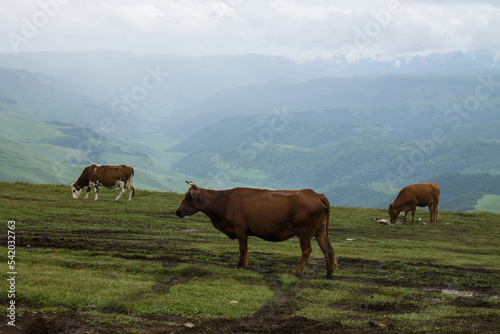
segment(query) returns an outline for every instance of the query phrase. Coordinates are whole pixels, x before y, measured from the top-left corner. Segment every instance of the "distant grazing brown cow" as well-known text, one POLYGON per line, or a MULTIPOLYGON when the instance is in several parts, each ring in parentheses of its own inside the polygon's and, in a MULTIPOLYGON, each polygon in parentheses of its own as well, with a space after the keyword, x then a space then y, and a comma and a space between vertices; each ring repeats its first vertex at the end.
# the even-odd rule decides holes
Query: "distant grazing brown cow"
POLYGON ((404 222, 406 219, 408 211, 412 210, 412 223, 415 222, 416 207, 429 207, 430 215, 430 223, 436 223, 439 214, 438 212, 438 208, 440 192, 440 188, 434 183, 420 183, 418 184, 411 185, 402 189, 393 203, 389 206, 388 211, 391 218, 391 223, 394 223, 401 211, 405 212, 404 222))
POLYGON ((85 197, 86 200, 92 188, 95 190, 95 196, 94 200, 98 200, 98 188, 101 186, 110 189, 120 188, 120 193, 115 200, 117 202, 122 195, 127 189, 129 192, 129 196, 128 201, 130 201, 135 192, 133 184, 133 178, 134 172, 133 168, 125 165, 114 166, 91 164, 85 168, 76 182, 71 185, 72 193, 75 199, 79 198, 83 188, 87 186, 87 191, 85 197))
POLYGON ((187 215, 192 215, 200 211, 206 214, 210 219, 214 227, 232 239, 238 239, 240 252, 238 268, 247 268, 247 246, 248 236, 256 236, 265 240, 274 242, 283 241, 295 236, 298 236, 302 253, 301 261, 295 273, 297 275, 301 274, 311 252, 311 240, 314 235, 326 259, 327 278, 331 278, 333 271, 338 267, 333 247, 329 238, 329 221, 330 205, 328 199, 323 195, 318 194, 311 190, 286 191, 286 190, 273 191, 261 189, 240 188, 218 191, 199 188, 191 181, 185 181, 192 186, 187 192, 176 213, 181 218, 187 215))

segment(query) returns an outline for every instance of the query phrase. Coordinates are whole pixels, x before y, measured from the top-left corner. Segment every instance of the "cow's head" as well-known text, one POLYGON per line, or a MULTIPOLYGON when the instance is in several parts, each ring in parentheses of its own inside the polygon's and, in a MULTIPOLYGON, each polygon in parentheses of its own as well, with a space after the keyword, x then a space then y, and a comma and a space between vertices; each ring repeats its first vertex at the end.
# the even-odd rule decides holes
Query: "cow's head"
POLYGON ((72 195, 74 199, 78 199, 83 189, 84 188, 81 188, 77 185, 74 183, 71 185, 72 195))
POLYGON ((394 223, 398 217, 400 210, 398 210, 392 205, 394 204, 390 204, 389 209, 388 207, 388 212, 391 219, 391 223, 394 223))
POLYGON ((203 209, 205 206, 205 201, 201 193, 201 190, 191 181, 186 181, 186 183, 190 184, 191 188, 187 191, 184 198, 176 211, 176 215, 182 218, 183 217, 188 215, 192 215, 203 209))

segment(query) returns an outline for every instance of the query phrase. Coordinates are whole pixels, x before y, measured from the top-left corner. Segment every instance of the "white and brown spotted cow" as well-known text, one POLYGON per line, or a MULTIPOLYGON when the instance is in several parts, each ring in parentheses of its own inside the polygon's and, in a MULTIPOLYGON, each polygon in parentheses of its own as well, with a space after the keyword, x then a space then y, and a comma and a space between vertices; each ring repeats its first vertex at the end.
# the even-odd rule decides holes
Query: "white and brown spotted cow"
POLYGON ((117 202, 122 195, 127 189, 129 192, 129 196, 128 200, 129 202, 134 195, 135 191, 133 183, 134 168, 124 165, 120 165, 116 166, 91 164, 85 168, 76 182, 71 185, 73 198, 78 199, 84 187, 87 187, 87 191, 85 197, 86 200, 92 188, 95 190, 95 196, 94 200, 98 200, 98 187, 104 187, 110 189, 120 188, 120 193, 115 200, 117 202))

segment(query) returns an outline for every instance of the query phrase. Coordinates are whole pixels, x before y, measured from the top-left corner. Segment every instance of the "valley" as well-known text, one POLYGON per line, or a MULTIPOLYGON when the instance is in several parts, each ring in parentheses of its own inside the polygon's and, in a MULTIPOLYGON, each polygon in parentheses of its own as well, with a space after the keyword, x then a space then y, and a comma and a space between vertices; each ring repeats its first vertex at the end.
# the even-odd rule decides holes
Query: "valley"
POLYGON ((426 65, 413 62, 405 68, 385 69, 386 73, 359 72, 363 64, 353 67, 354 75, 348 76, 334 64, 315 62, 299 64, 282 57, 260 56, 180 57, 171 55, 138 57, 131 54, 111 52, 57 53, 0 54, 0 180, 70 185, 87 164, 128 164, 136 169, 136 186, 141 189, 185 192, 184 179, 193 179, 204 186, 220 189, 241 186, 281 189, 311 188, 326 195, 332 202, 342 206, 386 208, 401 188, 411 183, 433 181, 443 186, 441 209, 465 211, 482 210, 495 212, 498 208, 500 164, 499 70, 487 63, 487 57, 479 57, 469 63, 450 54, 450 61, 457 61, 457 68, 434 72, 431 57, 426 65))

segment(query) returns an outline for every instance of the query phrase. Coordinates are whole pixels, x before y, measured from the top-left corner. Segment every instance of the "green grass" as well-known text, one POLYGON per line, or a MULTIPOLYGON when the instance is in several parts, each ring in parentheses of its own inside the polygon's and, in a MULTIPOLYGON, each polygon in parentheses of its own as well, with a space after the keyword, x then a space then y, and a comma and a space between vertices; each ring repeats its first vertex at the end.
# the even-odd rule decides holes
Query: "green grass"
MULTIPOLYGON (((386 217, 386 210, 332 207, 329 231, 340 265, 332 280, 324 279, 326 271, 321 251, 314 241, 312 254, 301 277, 293 275, 300 259, 300 249, 297 238, 276 244, 250 237, 247 270, 237 270, 238 244, 215 229, 203 213, 179 220, 173 213, 183 197, 179 194, 138 190, 129 204, 123 199, 115 203, 116 191, 102 190, 98 200, 73 200, 68 186, 38 185, 23 183, 0 183, 0 219, 5 227, 8 220, 16 220, 16 269, 18 273, 16 301, 20 303, 18 314, 78 312, 89 326, 111 326, 117 332, 146 332, 151 323, 168 331, 179 329, 179 323, 195 321, 198 327, 217 332, 236 331, 238 324, 249 319, 264 319, 263 323, 294 323, 299 319, 309 319, 319 326, 340 326, 348 332, 370 332, 369 320, 385 324, 397 332, 449 332, 495 333, 500 316, 498 295, 500 291, 500 227, 497 214, 441 212, 437 225, 419 223, 388 226, 377 223, 372 219, 386 217), (473 298, 443 293, 444 289, 473 292, 473 298)), ((2 254, 1 271, 7 272, 7 241, 4 235, 1 250, 2 254)), ((4 313, 8 298, 3 294, 0 311, 4 313)), ((418 212, 423 221, 428 221, 428 212, 423 210, 418 212)))
POLYGON ((474 208, 477 211, 483 211, 495 213, 500 213, 500 196, 496 195, 487 195, 489 194, 485 195, 480 199, 478 201, 474 208))

